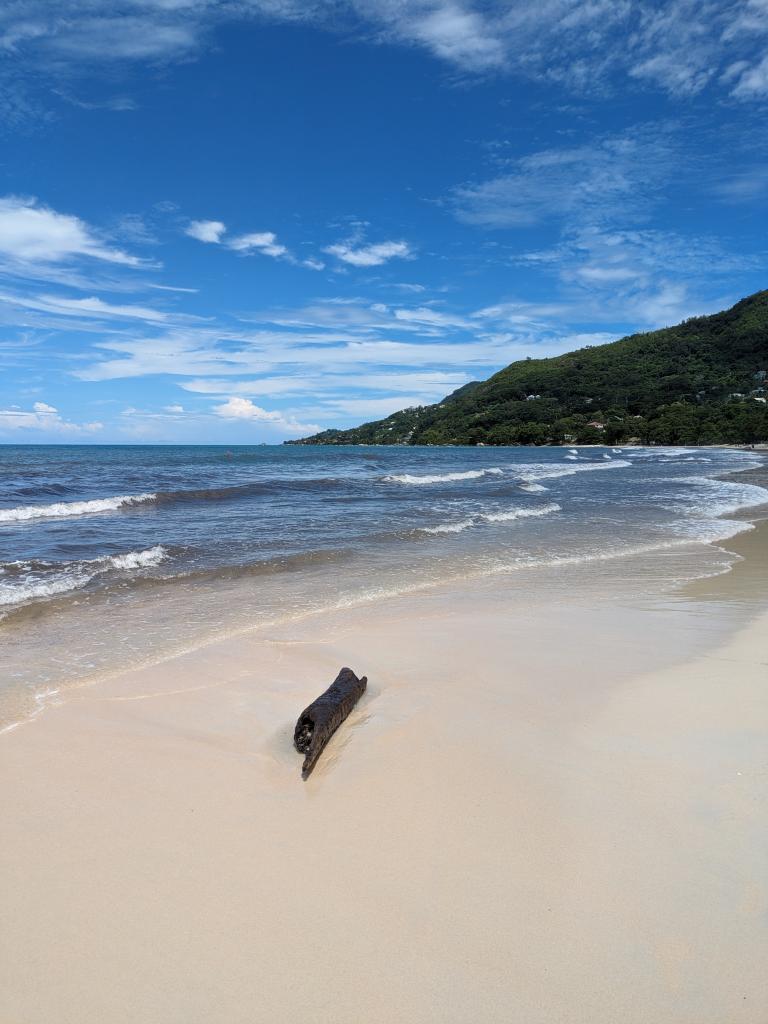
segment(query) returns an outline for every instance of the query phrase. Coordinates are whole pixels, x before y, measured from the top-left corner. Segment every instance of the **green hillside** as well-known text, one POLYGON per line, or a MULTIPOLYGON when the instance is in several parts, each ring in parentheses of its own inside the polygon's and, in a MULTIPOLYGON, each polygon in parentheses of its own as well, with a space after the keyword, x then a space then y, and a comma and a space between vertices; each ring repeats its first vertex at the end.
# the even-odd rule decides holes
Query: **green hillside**
POLYGON ((715 315, 690 319, 674 327, 633 335, 612 343, 586 348, 550 359, 526 359, 511 364, 487 380, 464 386, 438 404, 404 410, 386 418, 347 430, 329 430, 291 444, 483 444, 490 445, 642 442, 668 444, 754 443, 768 440, 768 380, 768 291, 762 291, 715 315))

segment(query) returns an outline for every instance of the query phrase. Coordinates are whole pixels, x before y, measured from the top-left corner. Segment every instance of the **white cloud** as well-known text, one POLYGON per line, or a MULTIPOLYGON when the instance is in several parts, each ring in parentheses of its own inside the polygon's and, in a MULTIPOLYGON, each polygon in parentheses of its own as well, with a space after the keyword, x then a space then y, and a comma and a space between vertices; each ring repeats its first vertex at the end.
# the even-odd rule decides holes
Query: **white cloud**
POLYGON ((345 263, 358 267, 370 267, 382 265, 394 258, 412 259, 412 251, 408 243, 404 241, 389 241, 367 245, 357 245, 353 240, 328 246, 324 251, 345 263))
POLYGON ((507 54, 504 40, 492 20, 475 11, 469 10, 462 4, 453 2, 445 2, 427 6, 421 3, 407 3, 399 5, 400 11, 389 22, 393 33, 404 40, 421 44, 442 59, 466 69, 474 71, 484 71, 503 67, 507 61, 507 54))
POLYGON ((256 405, 249 399, 238 397, 232 397, 222 404, 212 408, 216 415, 226 419, 243 420, 260 423, 273 428, 285 434, 299 434, 319 430, 318 424, 304 424, 297 421, 292 417, 276 411, 268 411, 256 405))
POLYGON ((20 55, 36 48, 41 57, 48 56, 59 62, 68 58, 82 61, 143 60, 183 56, 196 46, 201 36, 206 10, 213 14, 216 4, 203 0, 133 0, 134 13, 123 11, 115 17, 115 5, 109 0, 70 0, 54 7, 46 0, 23 0, 0 11, 0 48, 20 55))
POLYGON ((604 284, 608 284, 636 279, 636 273, 630 266, 620 267, 601 266, 593 264, 590 264, 585 266, 576 268, 575 273, 576 275, 586 281, 604 284))
POLYGON ((448 314, 430 307, 420 307, 416 308, 398 308, 394 310, 395 320, 410 322, 442 328, 465 328, 470 326, 468 319, 452 314, 448 314))
POLYGON ((183 414, 185 410, 183 406, 179 404, 173 404, 164 407, 164 411, 168 413, 176 415, 183 414))
POLYGON ((257 252, 275 258, 285 257, 288 253, 287 247, 278 243, 275 233, 267 231, 268 232, 255 232, 242 235, 229 240, 225 244, 232 250, 246 254, 257 252))
POLYGON ((139 259, 104 243, 95 231, 76 216, 57 212, 41 204, 34 198, 7 196, 0 199, 0 254, 15 261, 30 262, 57 263, 77 257, 86 257, 100 261, 134 267, 142 265, 139 259))
MULTIPOLYGON (((186 23, 180 20, 171 23, 156 16, 151 20, 145 16, 132 16, 124 14, 118 17, 83 17, 80 21, 59 22, 60 28, 51 38, 52 47, 59 53, 80 59, 101 60, 150 60, 170 55, 179 56, 194 48, 197 43, 197 34, 194 22, 186 23)), ((150 6, 171 8, 171 5, 156 4, 150 6)))
POLYGON ((205 243, 219 243, 226 230, 226 225, 220 221, 212 220, 194 220, 185 228, 185 233, 189 236, 205 243))
POLYGON ((649 57, 630 68, 628 73, 634 78, 651 80, 663 86, 666 91, 681 96, 692 96, 702 91, 708 83, 714 72, 713 68, 706 66, 696 59, 688 62, 682 59, 679 51, 663 53, 649 57))
POLYGON ((742 70, 732 91, 734 96, 741 99, 759 98, 768 95, 768 54, 760 62, 742 70))
POLYGON ((95 433, 104 428, 101 422, 77 423, 68 421, 61 416, 56 408, 46 403, 39 401, 34 403, 31 411, 26 411, 16 407, 4 410, 0 409, 0 433, 6 433, 12 431, 27 431, 74 435, 95 433))
MULTIPOLYGON (((205 243, 220 244, 233 251, 246 255, 250 255, 256 253, 274 258, 283 258, 293 263, 297 262, 286 247, 278 242, 276 234, 270 231, 252 232, 226 238, 226 226, 223 222, 214 220, 191 221, 185 230, 187 235, 205 243)), ((316 260, 308 259, 302 264, 313 269, 323 269, 324 264, 316 260)))

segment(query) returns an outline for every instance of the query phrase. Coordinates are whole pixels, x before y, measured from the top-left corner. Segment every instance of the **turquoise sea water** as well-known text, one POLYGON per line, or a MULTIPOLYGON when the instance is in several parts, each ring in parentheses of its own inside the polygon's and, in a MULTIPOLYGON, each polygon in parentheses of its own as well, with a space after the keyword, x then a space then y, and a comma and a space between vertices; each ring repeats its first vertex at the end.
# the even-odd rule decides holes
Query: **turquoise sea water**
POLYGON ((719 449, 308 447, 168 447, 0 446, 0 640, 5 667, 0 713, 8 721, 40 695, 75 680, 158 657, 222 633, 467 576, 500 574, 514 592, 515 570, 540 565, 618 564, 624 556, 669 552, 660 586, 711 571, 705 547, 747 527, 729 516, 767 502, 768 491, 733 474, 765 464, 760 453, 719 449))

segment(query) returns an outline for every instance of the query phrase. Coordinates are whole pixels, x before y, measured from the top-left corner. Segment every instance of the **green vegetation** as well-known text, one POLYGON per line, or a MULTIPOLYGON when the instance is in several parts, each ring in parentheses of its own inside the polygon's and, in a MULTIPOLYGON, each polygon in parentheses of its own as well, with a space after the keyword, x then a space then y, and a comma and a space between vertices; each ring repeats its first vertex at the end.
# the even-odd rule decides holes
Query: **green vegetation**
POLYGON ((328 430, 293 444, 418 444, 501 445, 591 443, 620 444, 629 442, 679 445, 768 442, 768 379, 768 291, 761 291, 721 313, 685 321, 678 325, 547 359, 527 359, 513 363, 487 380, 464 386, 438 404, 404 410, 384 419, 347 430, 328 430))

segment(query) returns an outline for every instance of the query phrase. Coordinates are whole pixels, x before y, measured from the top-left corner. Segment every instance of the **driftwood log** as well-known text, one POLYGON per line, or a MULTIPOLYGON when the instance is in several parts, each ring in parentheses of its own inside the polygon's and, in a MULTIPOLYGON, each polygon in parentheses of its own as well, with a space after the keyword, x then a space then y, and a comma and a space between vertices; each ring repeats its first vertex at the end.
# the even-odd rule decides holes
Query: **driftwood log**
POLYGON ((302 777, 305 781, 312 771, 326 745, 335 731, 348 716, 366 688, 367 677, 358 678, 351 669, 344 667, 329 688, 303 711, 297 722, 294 732, 294 746, 305 758, 302 768, 302 777))

